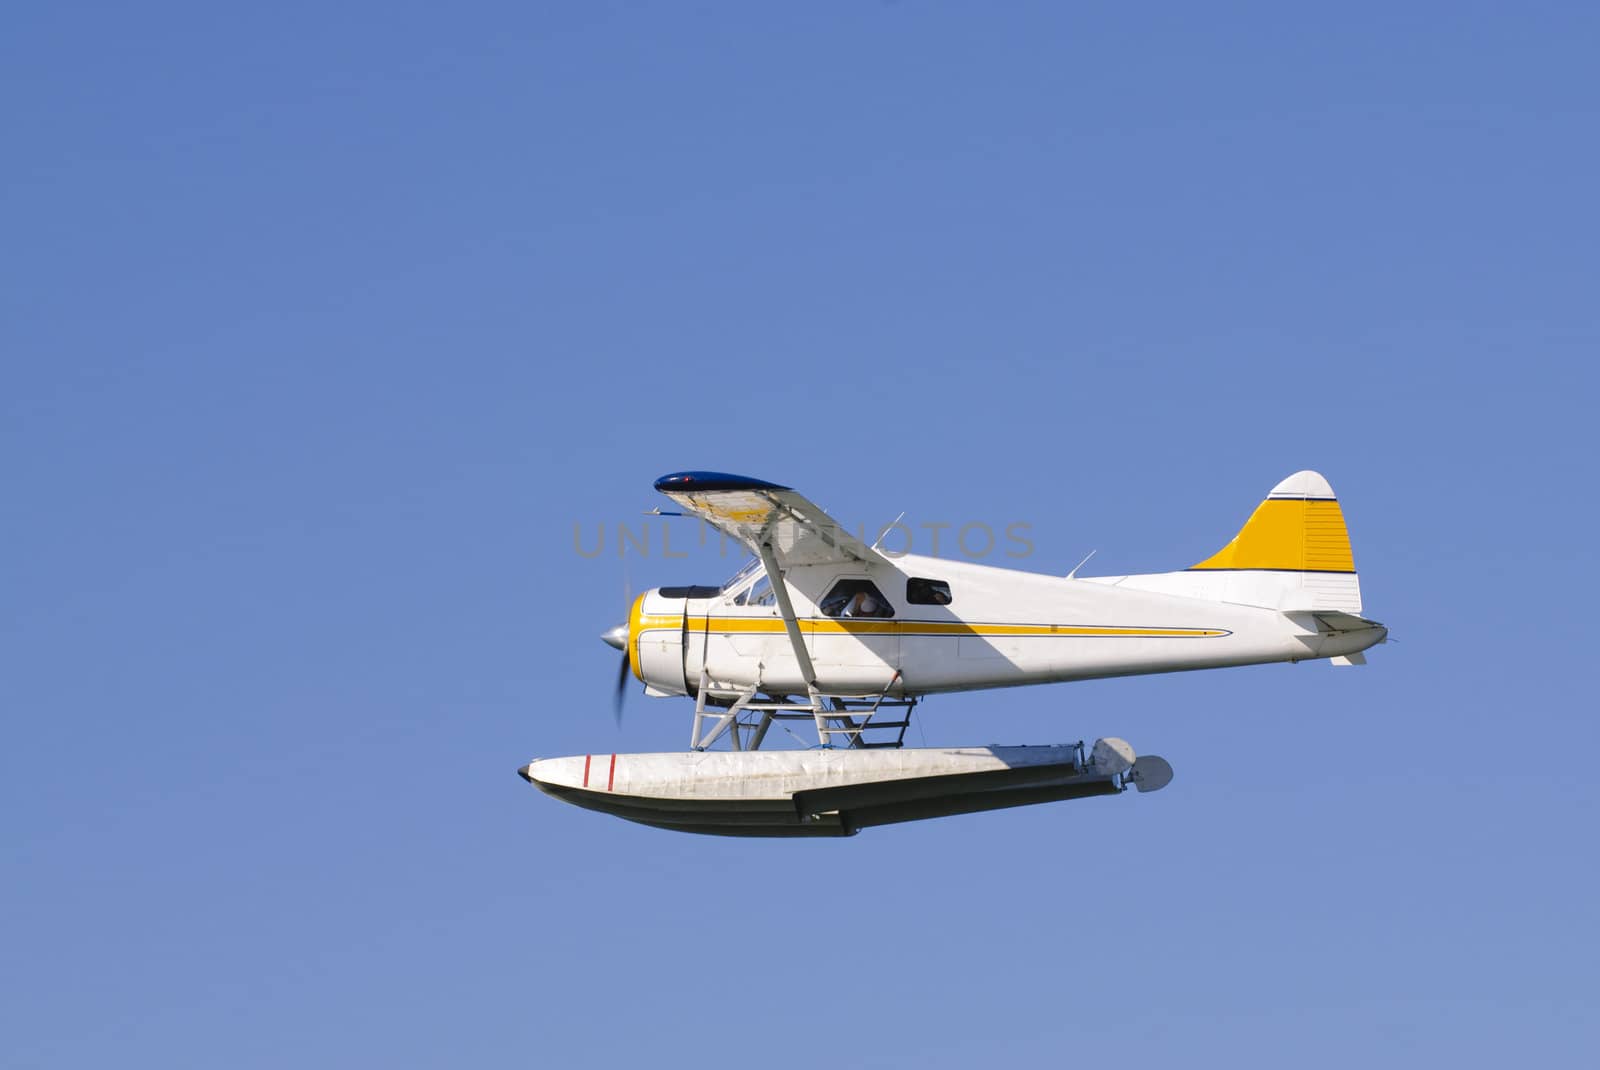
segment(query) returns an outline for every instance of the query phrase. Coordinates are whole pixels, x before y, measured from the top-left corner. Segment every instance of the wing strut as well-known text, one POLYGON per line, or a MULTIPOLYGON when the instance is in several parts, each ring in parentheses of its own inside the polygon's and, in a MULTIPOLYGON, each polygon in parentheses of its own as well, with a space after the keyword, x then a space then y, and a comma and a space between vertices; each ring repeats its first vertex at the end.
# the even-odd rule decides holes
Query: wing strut
POLYGON ((760 556, 772 588, 804 681, 809 691, 814 694, 816 678, 814 668, 804 643, 783 574, 778 565, 770 539, 763 539, 759 544, 760 556))
POLYGON ((773 591, 810 700, 821 744, 825 747, 830 745, 824 710, 816 685, 816 674, 796 618, 783 573, 779 568, 770 537, 763 537, 758 544, 759 554, 773 591))

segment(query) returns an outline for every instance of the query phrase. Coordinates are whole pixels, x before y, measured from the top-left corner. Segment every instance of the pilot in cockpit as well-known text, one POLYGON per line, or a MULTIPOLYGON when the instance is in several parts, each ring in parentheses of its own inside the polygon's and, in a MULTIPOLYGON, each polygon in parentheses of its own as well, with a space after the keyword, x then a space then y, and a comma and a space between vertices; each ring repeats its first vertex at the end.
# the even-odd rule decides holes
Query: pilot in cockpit
POLYGON ((841 614, 844 617, 850 618, 879 616, 881 612, 881 605, 871 592, 862 589, 854 595, 847 604, 841 614))

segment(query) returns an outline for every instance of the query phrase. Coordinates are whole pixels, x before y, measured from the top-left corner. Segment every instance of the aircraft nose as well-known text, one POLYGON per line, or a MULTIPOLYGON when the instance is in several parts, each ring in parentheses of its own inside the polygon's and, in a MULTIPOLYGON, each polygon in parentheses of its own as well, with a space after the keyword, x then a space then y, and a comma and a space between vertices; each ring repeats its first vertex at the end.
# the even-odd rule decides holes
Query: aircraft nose
POLYGON ((609 646, 619 651, 626 650, 628 643, 628 634, 629 630, 627 624, 620 624, 601 634, 602 640, 609 646))

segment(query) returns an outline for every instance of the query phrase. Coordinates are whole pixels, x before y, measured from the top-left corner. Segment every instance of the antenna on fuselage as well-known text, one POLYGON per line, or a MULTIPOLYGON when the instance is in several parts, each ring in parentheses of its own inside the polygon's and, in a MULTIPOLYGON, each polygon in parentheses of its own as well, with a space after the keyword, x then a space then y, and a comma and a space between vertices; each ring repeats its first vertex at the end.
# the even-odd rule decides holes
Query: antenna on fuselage
POLYGON ((1089 552, 1065 577, 1071 579, 1076 578, 1077 571, 1093 557, 1097 552, 1097 548, 1089 552))
POLYGON ((881 529, 870 549, 876 551, 887 533, 899 524, 906 514, 903 510, 891 524, 881 529))

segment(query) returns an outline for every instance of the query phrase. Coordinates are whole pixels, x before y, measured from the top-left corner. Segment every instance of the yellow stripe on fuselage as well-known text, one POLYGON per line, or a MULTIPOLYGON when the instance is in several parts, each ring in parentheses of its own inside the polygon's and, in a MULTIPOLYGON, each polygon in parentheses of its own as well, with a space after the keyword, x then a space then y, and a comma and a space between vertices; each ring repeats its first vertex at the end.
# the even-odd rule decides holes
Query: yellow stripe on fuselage
MULTIPOLYGON (((1230 634, 1227 630, 1216 629, 1081 626, 1045 624, 974 623, 939 621, 864 619, 801 618, 797 622, 802 633, 820 635, 981 636, 1063 636, 1188 638, 1218 637, 1230 634)), ((785 628, 782 619, 773 617, 710 617, 690 620, 690 631, 707 631, 724 634, 784 634, 785 628)), ((640 618, 638 631, 665 629, 676 630, 682 626, 682 617, 675 615, 656 615, 640 618)))

